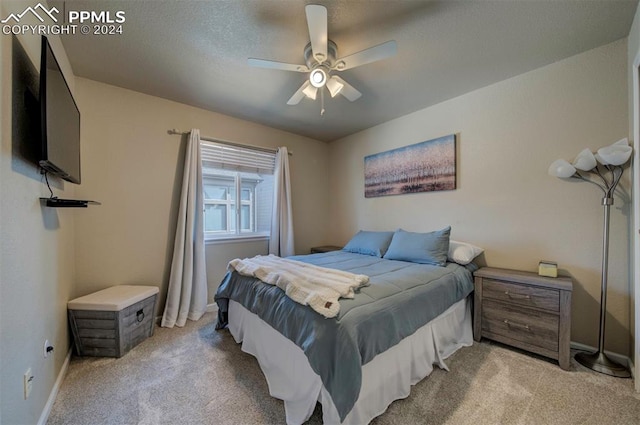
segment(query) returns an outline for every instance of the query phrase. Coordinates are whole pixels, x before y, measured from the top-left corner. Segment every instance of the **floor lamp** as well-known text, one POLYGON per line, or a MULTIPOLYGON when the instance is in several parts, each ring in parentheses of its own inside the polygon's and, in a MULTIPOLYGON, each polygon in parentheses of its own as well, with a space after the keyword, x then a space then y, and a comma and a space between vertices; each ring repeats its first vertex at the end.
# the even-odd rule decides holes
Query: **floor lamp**
POLYGON ((562 159, 557 160, 551 164, 548 171, 551 176, 562 178, 572 178, 582 180, 598 186, 603 192, 602 204, 604 208, 603 244, 602 255, 601 298, 598 349, 595 353, 579 352, 575 357, 576 361, 584 366, 601 373, 617 377, 631 377, 630 372, 628 368, 613 361, 604 353, 604 346, 607 288, 609 237, 610 207, 614 202, 614 193, 624 171, 623 167, 631 157, 632 149, 626 138, 611 145, 599 149, 595 155, 588 149, 582 150, 572 164, 562 159))

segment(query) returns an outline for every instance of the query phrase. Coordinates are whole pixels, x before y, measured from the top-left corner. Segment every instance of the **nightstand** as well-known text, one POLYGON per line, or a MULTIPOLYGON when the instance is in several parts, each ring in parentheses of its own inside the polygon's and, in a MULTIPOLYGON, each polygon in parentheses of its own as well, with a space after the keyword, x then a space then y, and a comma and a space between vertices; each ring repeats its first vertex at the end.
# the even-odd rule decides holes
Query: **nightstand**
POLYGON ((311 250, 310 250, 312 254, 317 253, 324 253, 333 251, 337 251, 342 249, 342 247, 338 246, 328 245, 324 245, 326 246, 322 246, 312 247, 311 250))
POLYGON ((475 292, 474 297, 474 340, 479 341, 483 337, 557 360, 562 369, 568 370, 570 365, 570 336, 572 279, 568 277, 542 277, 535 273, 485 267, 480 269, 474 273, 475 292))

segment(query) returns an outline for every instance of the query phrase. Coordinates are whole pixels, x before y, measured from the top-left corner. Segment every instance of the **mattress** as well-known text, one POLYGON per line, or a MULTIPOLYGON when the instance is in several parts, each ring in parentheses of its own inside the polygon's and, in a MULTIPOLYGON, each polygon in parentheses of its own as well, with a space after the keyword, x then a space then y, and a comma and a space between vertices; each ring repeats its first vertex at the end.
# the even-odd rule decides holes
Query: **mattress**
POLYGON ((351 411, 359 395, 362 381, 362 366, 415 332, 457 302, 466 298, 473 290, 472 274, 469 269, 450 262, 444 267, 390 260, 364 255, 337 251, 290 258, 326 267, 368 275, 371 285, 361 289, 354 299, 341 299, 340 313, 336 318, 326 319, 307 307, 293 302, 279 288, 265 284, 254 278, 229 273, 222 282, 215 298, 219 306, 219 328, 227 324, 228 305, 231 300, 237 302, 292 342, 304 352, 313 371, 320 376, 323 386, 331 396, 341 420, 351 411))
POLYGON ((256 357, 268 383, 270 395, 284 401, 287 425, 300 425, 311 417, 317 402, 322 404, 323 424, 361 425, 367 423, 384 412, 393 401, 408 397, 412 386, 428 376, 436 365, 443 369, 448 370, 445 360, 459 349, 473 344, 472 329, 471 296, 456 303, 444 312, 393 347, 378 355, 362 368, 362 380, 358 399, 344 419, 340 419, 332 397, 323 385, 320 376, 313 371, 303 351, 261 319, 236 302, 231 301, 229 307, 229 329, 236 342, 242 343, 242 350, 256 357))

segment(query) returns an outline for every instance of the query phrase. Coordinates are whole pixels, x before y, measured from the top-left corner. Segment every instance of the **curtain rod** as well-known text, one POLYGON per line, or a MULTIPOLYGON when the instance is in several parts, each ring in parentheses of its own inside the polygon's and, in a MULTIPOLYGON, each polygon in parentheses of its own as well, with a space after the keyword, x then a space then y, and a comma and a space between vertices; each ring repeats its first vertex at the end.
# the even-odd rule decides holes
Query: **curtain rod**
MULTIPOLYGON (((229 141, 222 139, 203 137, 201 135, 200 139, 206 141, 215 142, 237 147, 245 148, 249 148, 266 152, 275 153, 279 150, 278 149, 262 147, 251 145, 238 143, 229 141)), ((167 132, 172 135, 187 135, 191 132, 186 132, 173 129, 169 129, 167 132)), ((288 153, 289 157, 293 155, 293 151, 289 151, 288 153)))

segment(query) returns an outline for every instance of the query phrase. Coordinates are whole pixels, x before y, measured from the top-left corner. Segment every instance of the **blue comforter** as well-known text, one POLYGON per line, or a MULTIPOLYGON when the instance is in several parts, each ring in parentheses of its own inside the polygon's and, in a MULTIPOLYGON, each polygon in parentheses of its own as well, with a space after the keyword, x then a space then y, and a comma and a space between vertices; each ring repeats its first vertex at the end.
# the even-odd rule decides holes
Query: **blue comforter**
POLYGON ((219 308, 218 329, 227 326, 228 300, 234 300, 259 317, 301 348, 306 355, 313 370, 320 376, 324 386, 330 394, 342 421, 358 399, 361 383, 361 366, 414 332, 473 291, 472 270, 451 262, 444 267, 390 260, 340 251, 327 253, 288 257, 295 260, 369 276, 371 285, 361 289, 353 299, 340 299, 341 309, 337 318, 327 319, 306 306, 301 305, 288 298, 280 288, 262 283, 257 279, 229 272, 224 278, 215 296, 219 308))

